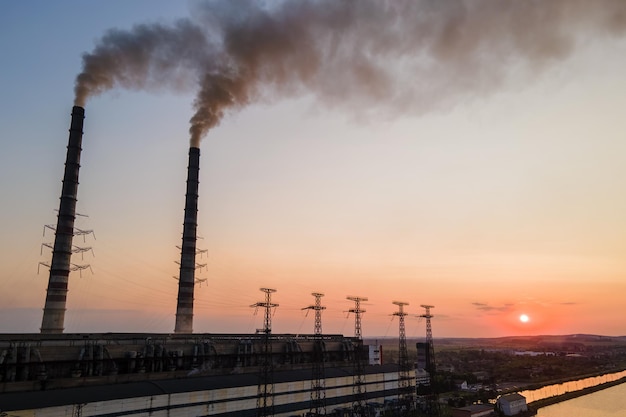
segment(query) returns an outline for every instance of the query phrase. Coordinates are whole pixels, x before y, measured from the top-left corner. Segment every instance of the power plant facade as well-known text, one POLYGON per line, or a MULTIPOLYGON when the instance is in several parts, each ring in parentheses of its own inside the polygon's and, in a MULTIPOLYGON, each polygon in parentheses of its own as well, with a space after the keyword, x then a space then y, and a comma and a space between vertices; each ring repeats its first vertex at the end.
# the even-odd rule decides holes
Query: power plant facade
POLYGON ((86 333, 63 334, 69 274, 74 269, 71 261, 78 194, 78 178, 85 112, 82 107, 73 106, 69 138, 50 273, 40 334, 0 334, 0 413, 15 417, 157 416, 190 416, 325 415, 348 416, 364 412, 364 407, 375 413, 398 405, 398 386, 402 384, 398 364, 368 365, 368 348, 362 346, 359 317, 355 337, 321 334, 321 294, 316 294, 316 320, 315 335, 271 334, 269 309, 278 305, 269 302, 257 304, 267 308, 265 330, 254 334, 193 334, 193 311, 195 279, 200 148, 189 148, 189 157, 175 326, 173 334, 86 333), (355 379, 359 389, 355 395, 355 379))
MULTIPOLYGON (((179 416, 256 416, 256 405, 264 339, 262 335, 196 334, 192 335, 136 334, 113 334, 21 335, 0 335, 2 359, 0 366, 0 403, 3 411, 12 416, 113 416, 136 415, 179 416)), ((272 335, 273 393, 274 416, 300 415, 309 411, 314 388, 311 382, 313 358, 318 337, 314 335, 272 335)), ((324 335, 325 386, 326 414, 348 415, 353 396, 353 354, 356 340, 339 335, 324 335)), ((365 366, 363 387, 369 407, 381 409, 392 406, 397 399, 398 369, 396 364, 365 366)))

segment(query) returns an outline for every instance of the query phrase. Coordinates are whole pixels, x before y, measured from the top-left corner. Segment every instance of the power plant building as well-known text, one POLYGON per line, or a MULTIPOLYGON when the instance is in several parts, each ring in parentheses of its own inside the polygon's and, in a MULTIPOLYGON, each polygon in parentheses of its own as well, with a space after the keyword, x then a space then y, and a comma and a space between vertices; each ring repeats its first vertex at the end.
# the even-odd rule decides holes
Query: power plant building
MULTIPOLYGON (((351 416, 355 402, 355 376, 359 377, 359 402, 364 399, 373 416, 398 404, 399 364, 382 364, 380 346, 362 348, 362 338, 321 334, 321 314, 314 335, 272 334, 267 310, 265 331, 254 334, 193 334, 193 308, 196 261, 196 240, 200 149, 190 147, 175 328, 172 334, 122 333, 93 333, 65 334, 64 327, 69 274, 74 268, 71 262, 75 221, 84 113, 83 107, 73 106, 55 240, 40 334, 0 334, 0 415, 14 417, 135 417, 248 416, 267 415, 283 416, 304 415, 323 406, 323 415, 351 416), (262 398, 263 408, 258 408, 262 398)), ((278 306, 268 301, 258 304, 265 307, 278 306)), ((315 311, 320 315, 323 306, 315 311)))
MULTIPOLYGON (((107 416, 143 415, 160 416, 255 416, 257 408, 261 338, 250 335, 231 335, 199 334, 185 336, 156 334, 112 334, 20 335, 0 335, 0 403, 3 411, 14 417, 107 416)), ((299 415, 309 411, 312 390, 311 377, 311 360, 315 336, 272 335, 274 372, 272 405, 276 416, 299 415)), ((327 415, 348 415, 353 399, 353 339, 338 335, 323 335, 326 348, 325 397, 327 415)), ((363 366, 365 393, 368 405, 373 411, 392 407, 397 399, 398 385, 398 364, 363 366)))

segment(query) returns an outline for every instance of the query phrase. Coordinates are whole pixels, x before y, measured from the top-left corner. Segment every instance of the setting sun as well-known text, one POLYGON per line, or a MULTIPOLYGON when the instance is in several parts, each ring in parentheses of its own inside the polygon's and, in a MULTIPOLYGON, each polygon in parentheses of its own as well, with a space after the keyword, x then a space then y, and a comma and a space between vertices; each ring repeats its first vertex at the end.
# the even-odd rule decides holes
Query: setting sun
POLYGON ((522 323, 526 323, 530 320, 528 315, 524 314, 520 315, 519 319, 522 323))

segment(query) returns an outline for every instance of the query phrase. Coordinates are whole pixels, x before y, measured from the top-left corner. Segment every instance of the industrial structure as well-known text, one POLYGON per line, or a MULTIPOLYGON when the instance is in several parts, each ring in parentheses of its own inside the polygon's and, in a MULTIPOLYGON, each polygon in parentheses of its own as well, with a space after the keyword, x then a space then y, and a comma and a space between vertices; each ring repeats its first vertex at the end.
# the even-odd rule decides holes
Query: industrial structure
POLYGON ((436 375, 436 371, 431 319, 434 317, 429 310, 435 306, 423 304, 420 306, 425 309, 425 313, 419 316, 426 319, 426 340, 421 349, 420 348, 420 343, 417 344, 418 354, 418 364, 420 361, 420 356, 424 354, 424 366, 429 376, 429 383, 427 388, 422 392, 418 392, 422 398, 421 407, 427 411, 429 415, 435 416, 439 416, 439 405, 435 382, 436 375))
POLYGON ((325 370, 326 354, 326 347, 323 336, 322 329, 322 322, 321 313, 327 307, 321 306, 321 298, 324 294, 315 292, 311 294, 315 297, 315 304, 304 308, 306 310, 312 310, 315 312, 314 329, 314 334, 315 340, 313 354, 311 361, 312 365, 311 386, 311 397, 310 414, 314 416, 322 415, 326 414, 325 370))
POLYGON ((199 171, 200 148, 190 146, 184 215, 183 234, 182 238, 179 283, 175 326, 174 333, 192 333, 193 329, 193 308, 195 280, 196 262, 197 219, 198 203, 199 171))
MULTIPOLYGON (((71 416, 76 417, 118 417, 143 414, 155 417, 202 416, 277 416, 308 415, 365 416, 398 409, 398 393, 415 389, 403 360, 400 364, 366 365, 369 349, 364 349, 361 329, 362 301, 368 301, 363 297, 347 297, 354 302, 355 326, 354 337, 322 334, 321 293, 314 293, 315 304, 306 308, 315 311, 314 335, 272 334, 271 311, 279 305, 270 300, 274 289, 264 288, 265 300, 252 306, 265 309, 264 327, 253 334, 193 334, 193 310, 196 261, 197 222, 200 149, 196 147, 189 148, 189 156, 175 328, 172 334, 124 333, 95 333, 63 334, 69 275, 72 270, 73 236, 87 232, 74 228, 83 129, 84 109, 75 105, 72 114, 60 205, 55 233, 49 279, 40 334, 0 334, 0 414, 15 417, 71 416)), ((402 335, 404 313, 399 303, 402 335)))
POLYGON ((274 374, 274 364, 272 356, 271 325, 272 310, 280 305, 271 302, 271 294, 277 290, 268 288, 261 288, 260 290, 265 293, 265 302, 258 302, 252 306, 257 309, 261 306, 264 310, 264 328, 257 330, 257 334, 262 334, 262 350, 259 356, 261 362, 257 392, 257 415, 264 417, 274 415, 273 395, 274 384, 273 380, 274 374))
MULTIPOLYGON (((258 416, 258 399, 259 373, 264 365, 265 336, 258 334, 108 334, 0 334, 0 411, 14 417, 43 417, 74 416, 80 411, 84 417, 107 417, 143 414, 154 416, 258 416)), ((311 362, 318 337, 311 335, 272 334, 270 338, 272 363, 275 369, 273 376, 272 409, 275 416, 301 415, 309 412, 311 396, 314 392, 311 382, 311 362)), ((339 335, 323 335, 326 352, 325 376, 327 415, 351 415, 353 396, 352 339, 339 335)), ((398 371, 396 364, 363 367, 361 379, 363 392, 367 391, 366 408, 380 410, 393 407, 397 395, 398 371)))
POLYGON ((63 333, 68 287, 68 279, 71 266, 72 244, 74 233, 74 224, 76 216, 76 206, 83 131, 84 113, 84 108, 75 105, 72 110, 66 158, 55 236, 46 297, 40 333, 63 333))
POLYGON ((364 297, 348 296, 347 299, 354 302, 354 308, 348 310, 349 313, 354 313, 355 320, 354 333, 354 338, 355 342, 353 346, 353 367, 354 371, 353 378, 353 407, 354 413, 358 416, 366 415, 366 404, 367 392, 364 380, 363 370, 364 364, 364 354, 362 334, 362 323, 361 314, 367 311, 361 308, 361 301, 368 301, 368 298, 364 297))
POLYGON ((398 311, 393 313, 393 315, 399 317, 399 346, 398 363, 399 373, 398 396, 399 403, 404 409, 406 411, 410 410, 413 400, 413 390, 411 386, 411 368, 409 364, 405 325, 405 317, 408 313, 404 312, 404 306, 409 304, 407 302, 397 301, 393 301, 393 304, 398 305, 398 311))

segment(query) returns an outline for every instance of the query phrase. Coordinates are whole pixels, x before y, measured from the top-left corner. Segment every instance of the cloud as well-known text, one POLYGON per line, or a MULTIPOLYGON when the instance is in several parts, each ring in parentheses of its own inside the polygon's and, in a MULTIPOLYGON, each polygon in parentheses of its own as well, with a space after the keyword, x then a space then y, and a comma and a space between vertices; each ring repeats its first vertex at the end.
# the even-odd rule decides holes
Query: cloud
POLYGON ((626 30, 626 3, 622 0, 553 0, 549 1, 453 0, 399 0, 387 2, 376 0, 341 1, 331 0, 287 0, 271 2, 241 1, 210 1, 197 3, 192 17, 168 24, 140 24, 129 30, 111 29, 103 35, 92 52, 83 55, 83 67, 76 80, 76 104, 83 106, 88 97, 116 88, 136 90, 195 90, 196 94, 190 132, 193 146, 229 112, 257 101, 308 93, 326 105, 367 114, 368 118, 393 117, 401 112, 415 115, 452 108, 457 102, 487 95, 505 88, 522 74, 522 81, 536 77, 542 69, 569 56, 581 40, 593 36, 621 36, 626 30))
POLYGON ((473 304, 478 310, 488 312, 506 312, 511 310, 514 304, 510 303, 506 303, 501 306, 492 306, 486 303, 476 302, 472 302, 472 306, 473 304))

